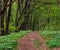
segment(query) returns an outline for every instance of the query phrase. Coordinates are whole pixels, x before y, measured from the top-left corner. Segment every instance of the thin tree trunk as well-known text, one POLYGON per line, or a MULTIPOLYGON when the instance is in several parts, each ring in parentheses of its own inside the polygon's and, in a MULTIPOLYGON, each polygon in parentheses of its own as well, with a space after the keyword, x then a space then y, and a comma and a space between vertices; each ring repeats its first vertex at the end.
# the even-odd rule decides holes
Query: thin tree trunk
POLYGON ((21 12, 21 5, 22 1, 21 3, 22 0, 19 0, 17 1, 18 5, 17 3, 18 6, 16 14, 15 22, 15 26, 16 28, 15 32, 18 32, 17 28, 18 30, 18 23, 19 25, 18 18, 22 16, 20 16, 21 12), (18 14, 19 14, 19 15, 18 16, 18 14))
MULTIPOLYGON (((2 36, 4 33, 4 11, 1 15, 0 13, 0 35, 2 36)), ((0 3, 0 12, 3 8, 3 0, 1 0, 0 3)))
MULTIPOLYGON (((8 11, 8 15, 6 19, 6 26, 5 35, 8 34, 10 34, 9 29, 9 25, 11 14, 12 3, 9 7, 8 11)), ((10 0, 10 4, 12 1, 13 0, 10 0)))

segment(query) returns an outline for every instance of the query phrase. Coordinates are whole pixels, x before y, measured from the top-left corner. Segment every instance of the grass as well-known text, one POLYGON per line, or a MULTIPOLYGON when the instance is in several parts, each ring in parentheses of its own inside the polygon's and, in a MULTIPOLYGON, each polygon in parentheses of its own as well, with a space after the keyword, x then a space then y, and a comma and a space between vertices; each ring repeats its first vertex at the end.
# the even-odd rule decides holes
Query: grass
POLYGON ((41 32, 41 36, 42 36, 47 40, 45 41, 48 46, 53 48, 54 47, 60 47, 60 30, 42 30, 41 32))
POLYGON ((37 38, 35 41, 34 39, 34 43, 38 49, 40 47, 41 43, 37 38))
POLYGON ((18 42, 18 39, 22 38, 22 37, 30 32, 30 30, 26 31, 21 31, 17 33, 12 33, 9 35, 0 37, 0 50, 16 50, 16 46, 18 45, 17 40, 18 42))

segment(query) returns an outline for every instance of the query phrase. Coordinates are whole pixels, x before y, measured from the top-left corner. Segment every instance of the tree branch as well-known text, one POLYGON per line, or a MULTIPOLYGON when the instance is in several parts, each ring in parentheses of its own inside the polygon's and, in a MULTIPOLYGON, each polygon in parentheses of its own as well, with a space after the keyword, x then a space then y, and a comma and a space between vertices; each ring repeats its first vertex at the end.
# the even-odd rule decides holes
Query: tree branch
POLYGON ((0 11, 0 15, 3 14, 4 11, 12 4, 17 0, 13 0, 12 2, 4 6, 4 8, 0 11))

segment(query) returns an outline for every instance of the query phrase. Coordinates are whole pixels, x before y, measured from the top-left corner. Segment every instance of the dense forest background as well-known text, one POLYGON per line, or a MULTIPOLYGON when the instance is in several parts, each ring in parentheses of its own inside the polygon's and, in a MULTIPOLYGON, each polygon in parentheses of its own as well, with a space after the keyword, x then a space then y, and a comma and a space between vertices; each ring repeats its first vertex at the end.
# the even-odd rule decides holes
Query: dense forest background
POLYGON ((21 30, 31 30, 35 31, 39 30, 39 31, 44 29, 55 30, 59 30, 60 28, 60 0, 0 0, 0 34, 1 36, 4 35, 10 34, 12 32, 19 32, 21 30))

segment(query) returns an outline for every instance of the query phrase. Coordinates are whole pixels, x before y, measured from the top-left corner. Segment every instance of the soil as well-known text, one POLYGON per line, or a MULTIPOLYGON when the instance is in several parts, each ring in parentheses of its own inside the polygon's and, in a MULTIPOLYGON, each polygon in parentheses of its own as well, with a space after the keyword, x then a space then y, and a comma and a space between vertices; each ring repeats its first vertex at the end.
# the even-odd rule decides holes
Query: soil
POLYGON ((33 31, 35 32, 31 32, 20 39, 18 41, 18 50, 60 50, 60 48, 58 48, 48 49, 50 48, 46 45, 45 40, 44 38, 40 36, 39 32, 33 31), (34 43, 35 40, 39 40, 41 44, 40 45, 38 48, 34 43))

